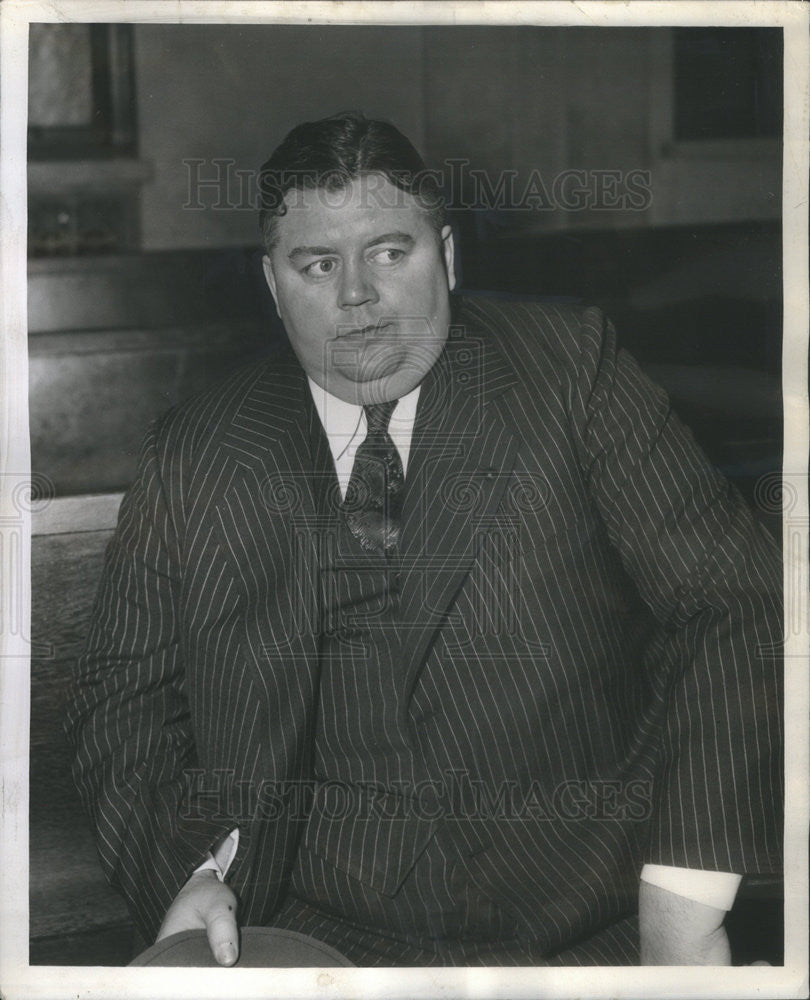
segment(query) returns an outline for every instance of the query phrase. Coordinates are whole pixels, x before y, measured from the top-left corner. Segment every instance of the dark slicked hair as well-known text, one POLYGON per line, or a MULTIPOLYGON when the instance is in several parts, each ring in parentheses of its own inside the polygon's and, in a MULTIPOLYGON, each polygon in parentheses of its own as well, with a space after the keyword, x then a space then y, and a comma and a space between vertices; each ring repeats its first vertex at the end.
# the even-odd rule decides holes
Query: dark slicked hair
POLYGON ((393 125, 385 121, 368 119, 360 112, 345 112, 321 120, 301 124, 292 129, 263 165, 259 177, 260 211, 259 222, 265 247, 270 253, 276 241, 275 225, 277 218, 286 213, 285 197, 291 190, 322 189, 330 192, 340 190, 361 175, 380 174, 398 189, 410 193, 430 215, 436 231, 440 232, 445 222, 445 205, 437 173, 428 170, 421 156, 407 138, 393 125))

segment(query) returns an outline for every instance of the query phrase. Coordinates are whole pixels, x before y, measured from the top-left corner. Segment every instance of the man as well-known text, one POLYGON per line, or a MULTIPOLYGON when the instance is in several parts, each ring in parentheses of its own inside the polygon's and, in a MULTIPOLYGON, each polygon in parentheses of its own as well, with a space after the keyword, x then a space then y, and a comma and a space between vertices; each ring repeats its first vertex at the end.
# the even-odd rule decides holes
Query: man
POLYGON ((238 949, 237 922, 297 929, 336 947, 357 964, 726 964, 731 960, 723 922, 742 873, 779 870, 779 684, 773 650, 780 634, 778 554, 737 495, 704 459, 658 389, 645 379, 596 310, 454 299, 454 246, 436 183, 409 142, 389 124, 343 114, 295 128, 262 168, 264 271, 293 350, 289 355, 253 367, 168 414, 150 432, 111 546, 68 721, 78 752, 75 773, 97 827, 101 858, 146 939, 204 927, 218 962, 232 965, 238 949))

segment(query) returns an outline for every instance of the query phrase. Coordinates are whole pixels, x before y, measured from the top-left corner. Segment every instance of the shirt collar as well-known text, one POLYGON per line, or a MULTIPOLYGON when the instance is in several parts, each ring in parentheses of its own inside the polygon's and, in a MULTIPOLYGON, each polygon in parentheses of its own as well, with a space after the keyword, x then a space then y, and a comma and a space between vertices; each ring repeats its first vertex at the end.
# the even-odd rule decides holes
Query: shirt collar
MULTIPOLYGON (((331 452, 340 472, 340 462, 345 457, 349 462, 353 462, 353 453, 366 434, 366 424, 362 406, 346 402, 336 397, 317 384, 308 375, 307 380, 316 409, 327 436, 331 452)), ((389 424, 389 433, 400 453, 404 470, 407 465, 421 384, 398 400, 389 424)))
MULTIPOLYGON (((342 437, 348 443, 364 425, 363 411, 362 406, 344 401, 330 393, 307 376, 309 386, 319 417, 328 437, 342 437)), ((421 386, 417 385, 414 389, 399 399, 392 415, 390 431, 393 436, 396 432, 412 430, 421 386)))

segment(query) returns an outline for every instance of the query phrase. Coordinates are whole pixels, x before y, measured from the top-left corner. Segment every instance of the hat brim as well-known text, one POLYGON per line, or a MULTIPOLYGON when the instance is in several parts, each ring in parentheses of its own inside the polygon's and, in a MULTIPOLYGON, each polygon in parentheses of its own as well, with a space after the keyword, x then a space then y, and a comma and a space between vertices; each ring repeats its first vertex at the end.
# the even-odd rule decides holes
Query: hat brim
MULTIPOLYGON (((265 968, 353 967, 353 963, 334 948, 309 936, 285 929, 247 926, 240 930, 240 955, 234 967, 253 968, 265 968)), ((180 932, 163 939, 139 954, 129 965, 136 966, 218 967, 210 948, 205 930, 200 929, 180 932)))

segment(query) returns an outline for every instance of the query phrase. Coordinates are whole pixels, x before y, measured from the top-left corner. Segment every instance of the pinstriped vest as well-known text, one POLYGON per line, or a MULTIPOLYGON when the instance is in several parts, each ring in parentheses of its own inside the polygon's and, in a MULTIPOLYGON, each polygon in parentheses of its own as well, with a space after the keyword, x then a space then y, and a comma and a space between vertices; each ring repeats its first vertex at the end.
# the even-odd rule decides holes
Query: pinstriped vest
POLYGON ((303 843, 340 870, 388 896, 397 890, 433 834, 435 824, 424 801, 426 772, 401 721, 400 700, 404 693, 399 624, 399 558, 364 551, 347 526, 337 506, 340 494, 326 436, 313 407, 310 422, 310 447, 316 478, 321 526, 321 599, 322 603, 319 705, 313 764, 316 789, 303 843))

